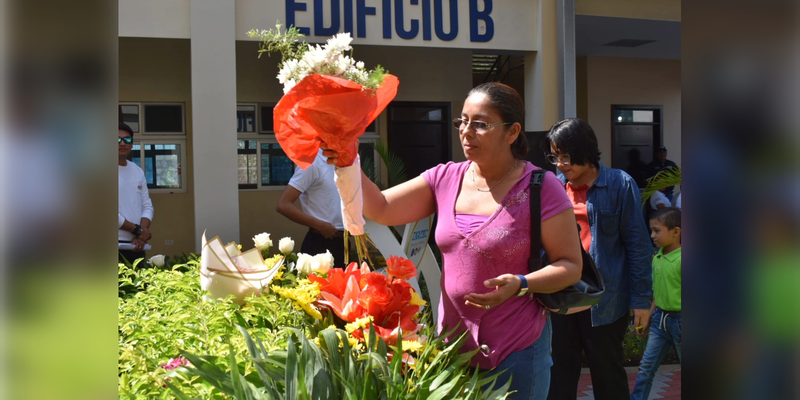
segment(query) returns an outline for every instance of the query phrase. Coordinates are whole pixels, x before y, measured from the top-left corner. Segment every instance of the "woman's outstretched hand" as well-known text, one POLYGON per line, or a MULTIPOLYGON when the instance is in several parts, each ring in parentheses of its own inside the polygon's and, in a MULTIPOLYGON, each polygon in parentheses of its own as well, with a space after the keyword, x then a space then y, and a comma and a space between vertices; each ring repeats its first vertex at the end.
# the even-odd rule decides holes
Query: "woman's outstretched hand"
POLYGON ((515 275, 509 274, 504 274, 495 278, 486 280, 483 284, 487 287, 495 287, 494 291, 489 293, 483 294, 472 293, 464 296, 465 304, 481 309, 487 310, 499 305, 519 292, 521 285, 519 278, 515 275))

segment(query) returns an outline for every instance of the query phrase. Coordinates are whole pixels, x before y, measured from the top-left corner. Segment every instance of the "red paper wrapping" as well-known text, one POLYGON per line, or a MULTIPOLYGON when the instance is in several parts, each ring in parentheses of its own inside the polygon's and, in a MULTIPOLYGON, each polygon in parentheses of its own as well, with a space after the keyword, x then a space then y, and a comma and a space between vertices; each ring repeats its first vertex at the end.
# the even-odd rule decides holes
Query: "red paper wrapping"
POLYGON ((318 153, 320 140, 326 142, 331 149, 339 153, 337 166, 344 167, 352 165, 358 153, 358 139, 364 132, 367 126, 380 114, 396 95, 399 82, 398 78, 387 73, 382 83, 373 96, 370 90, 363 90, 361 85, 345 79, 324 75, 314 74, 305 78, 283 96, 274 109, 274 128, 276 138, 289 158, 301 168, 305 169, 312 164, 318 153))

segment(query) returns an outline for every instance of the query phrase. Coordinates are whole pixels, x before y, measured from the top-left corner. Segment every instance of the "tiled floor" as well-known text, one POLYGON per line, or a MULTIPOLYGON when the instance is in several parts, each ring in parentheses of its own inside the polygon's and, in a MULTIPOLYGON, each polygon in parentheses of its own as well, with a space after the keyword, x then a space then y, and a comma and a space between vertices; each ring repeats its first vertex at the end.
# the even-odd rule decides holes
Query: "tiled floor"
MULTIPOLYGON (((662 365, 659 369, 654 380, 649 399, 681 399, 681 369, 680 365, 662 365)), ((591 377, 588 369, 584 367, 579 383, 578 396, 578 400, 589 400, 594 398, 592 387, 591 377)), ((629 386, 631 391, 635 385, 638 367, 630 367, 626 369, 628 373, 629 386)))

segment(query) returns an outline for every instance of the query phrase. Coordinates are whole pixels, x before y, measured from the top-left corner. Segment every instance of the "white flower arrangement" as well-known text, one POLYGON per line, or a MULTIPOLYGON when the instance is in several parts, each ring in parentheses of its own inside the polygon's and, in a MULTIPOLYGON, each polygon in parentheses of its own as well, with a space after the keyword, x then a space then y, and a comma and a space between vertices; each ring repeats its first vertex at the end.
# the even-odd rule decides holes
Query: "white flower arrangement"
POLYGON ((290 28, 286 33, 280 33, 280 24, 276 24, 277 31, 267 30, 252 30, 247 33, 252 39, 257 37, 262 40, 260 52, 281 52, 283 59, 279 67, 278 80, 284 87, 284 94, 288 93, 295 85, 311 74, 317 74, 333 76, 349 80, 359 84, 365 89, 376 90, 380 85, 386 72, 382 67, 378 66, 373 70, 366 70, 363 62, 353 59, 351 43, 353 39, 349 32, 338 34, 327 40, 325 45, 309 45, 301 42, 303 35, 298 33, 294 27, 290 28), (349 51, 351 55, 344 55, 349 51))

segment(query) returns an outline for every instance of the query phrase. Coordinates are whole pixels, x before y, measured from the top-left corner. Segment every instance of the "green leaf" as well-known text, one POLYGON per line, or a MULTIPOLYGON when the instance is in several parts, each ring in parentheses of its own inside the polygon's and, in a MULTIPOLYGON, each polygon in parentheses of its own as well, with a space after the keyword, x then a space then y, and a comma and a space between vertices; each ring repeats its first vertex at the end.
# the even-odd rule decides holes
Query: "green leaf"
POLYGON ((648 203, 649 198, 656 192, 660 190, 668 187, 681 185, 681 167, 672 168, 667 168, 660 171, 654 176, 648 179, 647 185, 641 195, 642 201, 642 206, 645 207, 648 203))
POLYGON ((287 343, 287 356, 284 381, 285 389, 284 393, 287 399, 297 399, 298 381, 298 356, 296 347, 292 338, 290 337, 287 343))

